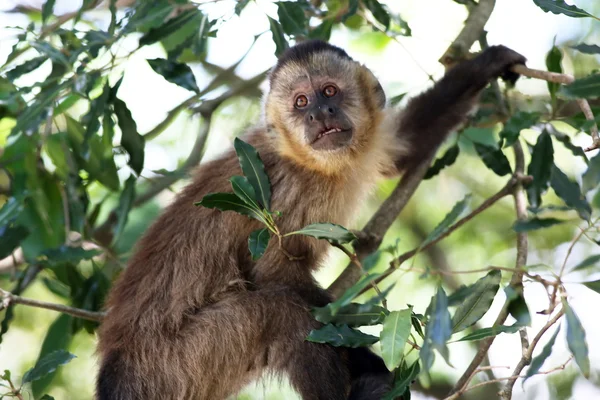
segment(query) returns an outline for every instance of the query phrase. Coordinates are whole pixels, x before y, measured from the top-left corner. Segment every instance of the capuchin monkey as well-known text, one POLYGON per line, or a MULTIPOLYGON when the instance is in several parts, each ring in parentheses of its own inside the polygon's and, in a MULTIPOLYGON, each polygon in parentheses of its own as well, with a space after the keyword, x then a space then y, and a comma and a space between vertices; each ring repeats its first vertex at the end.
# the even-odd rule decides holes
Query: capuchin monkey
MULTIPOLYGON (((300 235, 285 236, 282 247, 298 258, 290 259, 272 238, 262 258, 253 262, 247 246, 249 233, 262 227, 260 222, 238 214, 193 206, 208 193, 231 192, 228 177, 242 174, 236 154, 231 149, 216 160, 201 165, 193 179, 142 238, 133 257, 109 294, 106 317, 99 331, 100 370, 97 385, 97 400, 209 399, 218 400, 237 394, 244 386, 266 374, 286 374, 295 390, 306 400, 378 399, 391 388, 392 376, 380 358, 367 349, 337 348, 304 340, 310 331, 321 326, 311 315, 311 308, 325 305, 333 299, 316 282, 312 274, 322 263, 329 247, 326 241, 300 235)), ((512 65, 525 63, 525 57, 503 46, 490 47, 476 57, 455 66, 431 88, 410 101, 403 110, 386 108, 386 97, 378 81, 368 68, 352 59, 344 50, 321 41, 306 41, 286 50, 270 73, 270 89, 265 99, 264 122, 243 138, 258 150, 272 185, 272 209, 282 211, 276 222, 281 232, 292 232, 312 223, 329 222, 348 226, 378 178, 392 176, 415 166, 437 148, 449 133, 463 123, 489 81, 499 77, 515 81, 519 76, 509 71, 512 65)))

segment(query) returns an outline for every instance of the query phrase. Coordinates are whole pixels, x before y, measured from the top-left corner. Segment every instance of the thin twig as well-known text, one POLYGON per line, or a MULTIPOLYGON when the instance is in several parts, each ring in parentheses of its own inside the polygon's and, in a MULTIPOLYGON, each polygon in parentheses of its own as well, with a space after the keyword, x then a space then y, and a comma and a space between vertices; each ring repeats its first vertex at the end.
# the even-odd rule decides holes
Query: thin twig
MULTIPOLYGON (((528 68, 523 65, 516 65, 512 67, 512 71, 524 76, 543 80, 556 83, 567 84, 573 83, 575 79, 572 75, 532 69, 528 68)), ((595 118, 588 101, 585 99, 577 99, 577 102, 587 121, 595 121, 595 118)), ((593 141, 592 145, 584 149, 585 151, 589 151, 600 148, 600 138, 597 125, 595 122, 590 129, 591 134, 593 141)))
POLYGON ((102 312, 94 312, 63 305, 59 304, 46 302, 27 298, 15 295, 5 290, 0 289, 0 295, 2 295, 2 309, 12 304, 18 304, 61 312, 75 317, 93 321, 101 322, 106 313, 102 312))

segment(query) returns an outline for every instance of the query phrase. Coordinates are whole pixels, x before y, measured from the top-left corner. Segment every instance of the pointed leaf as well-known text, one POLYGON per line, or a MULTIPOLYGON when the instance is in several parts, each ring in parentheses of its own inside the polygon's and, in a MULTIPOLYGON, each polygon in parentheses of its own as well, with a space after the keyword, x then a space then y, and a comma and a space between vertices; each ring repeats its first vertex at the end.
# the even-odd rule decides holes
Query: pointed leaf
POLYGON ((232 193, 213 193, 205 195, 200 202, 196 202, 195 205, 210 208, 215 208, 224 211, 234 211, 238 213, 258 220, 266 224, 264 216, 255 209, 251 207, 236 195, 232 193))
POLYGON ((35 58, 34 58, 27 61, 6 72, 6 76, 11 82, 23 75, 29 73, 33 71, 43 64, 49 58, 45 56, 40 56, 35 58))
POLYGON ((234 176, 230 178, 230 182, 233 190, 236 195, 250 206, 256 209, 257 211, 261 209, 259 202, 253 187, 250 183, 246 177, 240 176, 234 176))
POLYGON ((0 260, 10 255, 19 245, 23 240, 29 236, 30 231, 26 227, 19 225, 13 226, 0 226, 0 260))
POLYGON ((475 289, 475 283, 468 286, 462 285, 454 292, 448 296, 448 303, 450 307, 460 305, 475 289))
MULTIPOLYGON (((562 73, 562 60, 563 56, 561 50, 553 44, 552 48, 551 48, 546 57, 546 64, 548 71, 558 73, 562 73)), ((552 106, 555 111, 556 109, 556 94, 560 86, 560 83, 550 82, 548 80, 547 85, 548 89, 551 96, 552 106)))
POLYGON ((598 255, 593 255, 588 257, 574 267, 571 271, 572 272, 585 270, 591 267, 596 267, 597 265, 600 261, 600 254, 596 254, 598 255))
POLYGON ((65 364, 72 360, 76 356, 64 350, 57 350, 45 356, 36 363, 35 367, 27 371, 24 375, 22 381, 24 383, 32 382, 43 377, 52 372, 61 365, 65 364))
POLYGON ((254 261, 258 260, 264 253, 267 247, 270 238, 270 234, 267 228, 256 230, 251 233, 248 240, 248 244, 252 259, 254 261))
POLYGON ((57 0, 46 0, 46 1, 42 7, 42 22, 46 22, 50 15, 54 14, 53 13, 55 2, 57 0))
POLYGON ((448 308, 448 302, 446 294, 442 287, 439 287, 434 297, 432 297, 432 308, 429 321, 426 328, 426 339, 431 340, 432 344, 440 351, 440 347, 445 346, 446 342, 450 337, 452 333, 452 320, 448 308))
POLYGON ((136 177, 132 174, 125 183, 124 188, 120 195, 118 207, 116 211, 117 217, 117 222, 113 229, 113 243, 116 243, 120 237, 127 223, 129 212, 131 211, 135 197, 135 189, 136 177))
POLYGON ((600 154, 598 154, 590 159, 589 163, 588 168, 582 177, 582 188, 584 194, 595 188, 600 184, 600 154))
POLYGON ((147 60, 152 69, 157 73, 163 76, 167 81, 175 84, 185 89, 199 93, 200 90, 197 85, 194 74, 188 65, 171 61, 164 59, 157 58, 147 60))
POLYGON ((597 281, 585 282, 583 283, 585 286, 594 291, 600 294, 600 280, 595 280, 597 281))
POLYGON ((533 2, 545 12, 550 12, 556 14, 562 14, 567 16, 577 18, 588 17, 592 17, 594 16, 585 11, 573 5, 569 5, 562 0, 533 0, 533 2))
POLYGON ((278 9, 278 18, 284 33, 291 35, 296 35, 305 33, 307 24, 307 20, 301 3, 297 2, 286 1, 284 2, 276 2, 278 9))
POLYGON ((582 43, 574 46, 569 46, 572 48, 577 50, 582 53, 587 54, 600 54, 600 46, 587 44, 582 43))
POLYGON ((86 250, 81 247, 72 247, 65 245, 61 245, 60 247, 47 250, 42 253, 47 257, 49 263, 54 265, 66 263, 71 263, 76 265, 83 260, 89 260, 101 254, 102 252, 98 250, 86 250))
POLYGON ((254 189, 257 198, 259 202, 265 209, 270 210, 271 188, 269 178, 266 173, 264 165, 256 149, 251 145, 238 138, 234 139, 234 147, 237 154, 242 171, 254 189))
POLYGON ((553 162, 554 164, 554 151, 551 137, 547 131, 544 131, 538 138, 532 152, 531 160, 528 167, 527 174, 533 177, 533 181, 527 186, 527 195, 531 206, 538 209, 542 203, 541 196, 548 188, 551 177, 553 162))
POLYGON ((300 230, 288 233, 283 236, 295 235, 299 234, 314 237, 318 239, 325 239, 331 242, 342 244, 344 243, 348 243, 356 239, 355 235, 342 226, 330 223, 317 223, 308 225, 301 229, 300 230))
POLYGON ((512 115, 508 121, 504 125, 503 129, 500 133, 500 138, 504 139, 504 147, 510 147, 518 139, 521 131, 530 128, 538 122, 540 118, 540 114, 538 113, 524 112, 520 111, 512 115))
POLYGON ((344 292, 336 301, 332 302, 322 308, 328 308, 331 315, 334 316, 344 307, 350 304, 354 298, 360 294, 368 285, 382 275, 381 273, 373 273, 364 275, 360 278, 358 282, 344 292))
POLYGON ((331 323, 335 325, 347 325, 352 327, 368 325, 376 325, 382 323, 388 313, 386 309, 377 305, 371 305, 356 303, 351 303, 340 308, 335 315, 331 315, 331 308, 325 307, 315 308, 312 313, 316 320, 324 324, 331 323))
POLYGON ((423 179, 429 179, 439 174, 441 170, 448 166, 452 165, 456 160, 459 154, 460 150, 458 145, 454 145, 445 152, 442 157, 435 160, 433 164, 428 170, 425 175, 423 179))
POLYGON ((499 176, 503 176, 511 173, 512 171, 508 160, 502 151, 502 150, 492 146, 486 145, 479 143, 473 143, 476 151, 486 166, 499 176))
POLYGON ((558 93, 568 98, 596 98, 600 96, 600 74, 596 73, 580 79, 575 80, 574 82, 566 86, 562 86, 558 93))
MULTIPOLYGON (((197 22, 197 27, 196 32, 200 27, 200 22, 203 15, 198 9, 193 8, 193 9, 185 11, 178 15, 150 30, 139 39, 139 47, 155 43, 169 36, 174 35, 180 30, 184 29, 189 22, 197 22)), ((158 21, 164 18, 164 13, 168 9, 164 9, 156 16, 158 21)), ((186 36, 191 36, 192 32, 191 32, 186 36)), ((184 36, 182 40, 186 39, 184 36)))
POLYGON ((531 363, 528 369, 525 377, 523 383, 529 378, 534 375, 538 373, 540 369, 543 365, 545 361, 550 355, 558 334, 560 330, 560 325, 554 333, 550 339, 545 345, 540 353, 532 359, 531 363))
POLYGON ((513 230, 516 232, 526 232, 545 228, 549 227, 566 222, 566 221, 553 218, 547 218, 543 219, 539 218, 533 218, 523 221, 516 221, 513 225, 513 230))
POLYGON ((336 326, 329 324, 319 329, 311 331, 306 339, 308 341, 318 343, 327 343, 339 348, 340 346, 353 348, 369 346, 379 341, 378 337, 366 334, 351 328, 346 325, 336 326))
POLYGON ((516 290, 513 286, 507 286, 505 289, 505 293, 509 302, 508 307, 508 311, 511 316, 516 319, 516 325, 525 326, 531 326, 531 316, 526 302, 521 291, 516 290))
POLYGON ((237 15, 239 16, 244 8, 248 5, 250 0, 239 0, 236 5, 234 9, 236 14, 237 15))
POLYGON ((411 331, 411 317, 412 311, 410 308, 404 310, 391 312, 385 319, 380 336, 381 355, 387 368, 391 371, 398 367, 404 356, 404 348, 411 331))
POLYGON ((576 361, 584 377, 589 378, 590 374, 590 365, 588 345, 587 344, 585 331, 578 317, 564 298, 562 302, 565 313, 567 323, 566 334, 568 346, 576 361))
POLYGON ((470 334, 465 336, 457 341, 475 341, 483 339, 487 337, 495 336, 501 333, 508 333, 512 334, 517 332, 524 327, 516 324, 511 326, 505 326, 503 325, 486 328, 479 329, 475 331, 470 334))
POLYGON ((479 279, 473 286, 473 290, 459 306, 456 311, 452 319, 452 329, 454 333, 459 332, 471 326, 481 319, 489 309, 499 288, 501 278, 501 274, 499 270, 492 270, 485 276, 479 279))
POLYGON ((390 20, 390 16, 383 6, 376 0, 363 0, 364 5, 369 9, 377 21, 381 23, 385 28, 386 32, 389 28, 391 19, 390 20))
POLYGON ((122 100, 115 98, 113 102, 115 114, 117 116, 119 126, 122 132, 121 144, 128 153, 130 158, 128 163, 135 172, 139 175, 143 169, 144 161, 144 150, 145 142, 144 137, 139 134, 137 130, 137 125, 133 119, 130 111, 126 105, 122 100))
POLYGON ((471 198, 471 194, 467 194, 461 201, 457 202, 449 213, 445 217, 427 237, 421 245, 420 247, 423 247, 430 243, 434 241, 444 234, 448 229, 459 217, 467 208, 471 198))
POLYGON ((591 207, 581 192, 581 190, 577 182, 572 181, 555 165, 552 166, 551 186, 557 195, 570 207, 575 208, 581 218, 587 221, 591 218, 591 207))
POLYGON ((275 56, 279 56, 290 46, 285 38, 283 30, 280 23, 270 17, 268 17, 273 40, 276 46, 275 56))
MULTIPOLYGON (((394 400, 399 398, 404 395, 409 386, 415 381, 418 376, 420 372, 420 365, 417 359, 411 366, 407 368, 402 370, 398 377, 394 381, 393 388, 385 395, 380 400, 394 400)), ((404 396, 403 399, 408 399, 404 396)))

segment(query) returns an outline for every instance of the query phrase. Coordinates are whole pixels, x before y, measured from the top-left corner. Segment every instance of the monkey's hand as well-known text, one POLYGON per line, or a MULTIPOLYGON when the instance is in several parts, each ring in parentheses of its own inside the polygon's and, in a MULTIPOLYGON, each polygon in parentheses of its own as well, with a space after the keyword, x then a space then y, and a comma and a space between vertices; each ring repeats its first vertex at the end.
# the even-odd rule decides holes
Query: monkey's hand
POLYGON ((520 54, 502 45, 490 46, 474 59, 472 61, 480 68, 488 82, 499 77, 513 86, 519 77, 519 75, 510 69, 515 65, 520 64, 525 65, 526 61, 526 58, 520 54))

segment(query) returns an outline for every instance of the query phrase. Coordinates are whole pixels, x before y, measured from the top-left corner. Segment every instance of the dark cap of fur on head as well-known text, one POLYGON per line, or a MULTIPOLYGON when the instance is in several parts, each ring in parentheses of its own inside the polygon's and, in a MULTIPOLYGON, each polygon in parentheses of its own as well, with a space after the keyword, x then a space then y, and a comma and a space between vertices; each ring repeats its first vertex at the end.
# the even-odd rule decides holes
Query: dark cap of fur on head
POLYGON ((272 83, 277 74, 278 71, 287 64, 291 62, 301 63, 308 63, 310 60, 310 56, 315 53, 328 51, 336 54, 343 58, 352 59, 344 50, 338 47, 321 40, 310 40, 301 42, 287 49, 279 58, 277 63, 270 73, 270 82, 272 83))

